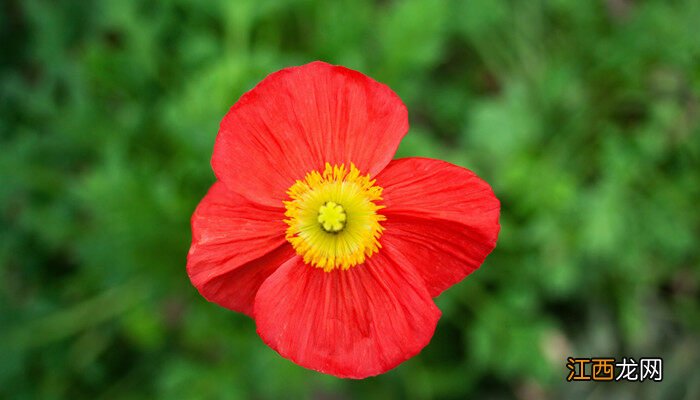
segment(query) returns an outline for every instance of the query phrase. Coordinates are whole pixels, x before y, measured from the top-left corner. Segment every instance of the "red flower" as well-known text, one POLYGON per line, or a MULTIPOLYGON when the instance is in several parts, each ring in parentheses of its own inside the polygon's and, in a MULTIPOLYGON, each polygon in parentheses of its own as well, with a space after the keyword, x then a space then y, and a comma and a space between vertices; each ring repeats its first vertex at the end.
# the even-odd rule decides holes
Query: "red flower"
POLYGON ((391 159, 408 128, 407 110, 397 95, 385 86, 356 71, 319 62, 274 72, 241 98, 222 120, 211 163, 218 179, 192 216, 193 239, 186 266, 191 281, 205 298, 224 307, 247 314, 256 320, 258 334, 272 349, 302 366, 340 377, 361 378, 382 373, 417 354, 431 340, 440 312, 431 299, 478 268, 495 246, 499 228, 499 202, 488 185, 469 170, 442 161, 423 158, 391 159))

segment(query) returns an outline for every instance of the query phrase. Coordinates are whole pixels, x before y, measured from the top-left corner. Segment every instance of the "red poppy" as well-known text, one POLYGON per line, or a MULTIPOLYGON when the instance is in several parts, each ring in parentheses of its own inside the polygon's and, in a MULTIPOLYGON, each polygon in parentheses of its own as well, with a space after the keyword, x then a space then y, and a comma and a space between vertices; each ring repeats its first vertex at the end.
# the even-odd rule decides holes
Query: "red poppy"
POLYGON ((469 170, 442 161, 424 158, 391 159, 408 128, 407 109, 391 89, 354 70, 318 62, 274 72, 241 98, 222 119, 211 162, 217 179, 192 216, 193 241, 188 255, 187 270, 192 283, 207 300, 254 318, 262 341, 298 365, 340 377, 361 378, 385 372, 417 354, 430 341, 441 313, 432 299, 477 269, 495 246, 499 228, 499 202, 488 185, 469 170))

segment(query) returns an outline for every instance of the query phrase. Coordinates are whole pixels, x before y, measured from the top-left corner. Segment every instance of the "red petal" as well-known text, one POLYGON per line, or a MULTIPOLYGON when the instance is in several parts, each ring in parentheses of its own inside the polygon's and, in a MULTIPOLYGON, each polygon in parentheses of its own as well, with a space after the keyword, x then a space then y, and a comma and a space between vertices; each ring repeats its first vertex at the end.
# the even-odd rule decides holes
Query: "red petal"
POLYGON ((356 71, 320 62, 314 62, 303 66, 284 69, 270 75, 239 99, 222 121, 215 145, 212 164, 217 177, 231 189, 256 202, 277 206, 287 197, 285 192, 297 180, 302 179, 309 171, 322 169, 326 162, 337 164, 353 162, 361 172, 375 175, 390 161, 401 139, 408 129, 407 110, 397 95, 387 87, 356 71))
MULTIPOLYGON (((345 271, 339 270, 329 272, 304 264, 298 256, 284 264, 264 282, 257 295, 255 305, 255 316, 258 332, 264 341, 283 356, 304 367, 345 378, 362 378, 383 373, 415 355, 430 341, 440 314, 418 274, 408 265, 400 265, 388 258, 386 248, 363 264, 345 271)), ((397 261, 405 262, 399 253, 397 261)))
POLYGON ((500 227, 499 222, 500 204, 489 185, 469 170, 442 161, 422 158, 407 158, 392 161, 377 177, 377 184, 384 188, 383 195, 385 208, 382 212, 388 219, 381 224, 386 228, 380 242, 400 249, 416 266, 432 296, 436 296, 478 268, 495 246, 500 227))
POLYGON ((251 315, 255 295, 259 286, 277 267, 293 256, 294 251, 284 238, 286 225, 283 221, 285 211, 281 208, 267 208, 252 203, 235 193, 228 191, 222 183, 216 182, 198 206, 192 217, 193 241, 188 255, 187 266, 188 274, 193 284, 205 298, 224 307, 251 315))

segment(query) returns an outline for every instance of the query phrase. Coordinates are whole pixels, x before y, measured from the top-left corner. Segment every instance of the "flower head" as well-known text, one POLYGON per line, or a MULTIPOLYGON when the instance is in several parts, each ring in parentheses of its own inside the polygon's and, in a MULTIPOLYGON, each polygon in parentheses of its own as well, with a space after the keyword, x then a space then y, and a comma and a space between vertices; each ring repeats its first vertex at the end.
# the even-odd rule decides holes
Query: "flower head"
POLYGON ((442 161, 423 158, 391 159, 408 128, 407 112, 399 97, 387 87, 356 71, 317 62, 272 73, 239 100, 223 118, 211 163, 218 179, 196 209, 192 218, 193 239, 186 266, 192 283, 206 299, 254 318, 260 338, 283 356, 302 366, 341 377, 361 378, 385 372, 418 353, 431 339, 440 314, 432 299, 477 269, 495 246, 499 228, 499 203, 488 184, 466 169, 442 161))

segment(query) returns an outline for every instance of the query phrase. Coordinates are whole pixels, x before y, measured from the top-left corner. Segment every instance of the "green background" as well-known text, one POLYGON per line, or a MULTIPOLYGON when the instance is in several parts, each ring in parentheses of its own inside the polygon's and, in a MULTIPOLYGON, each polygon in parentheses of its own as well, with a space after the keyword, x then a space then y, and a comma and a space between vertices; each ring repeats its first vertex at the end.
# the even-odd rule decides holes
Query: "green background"
POLYGON ((0 5, 0 398, 335 399, 363 398, 700 399, 700 246, 700 95, 700 1, 504 1, 415 0, 407 1, 62 1, 14 0, 0 5), (239 96, 273 71, 319 59, 353 68, 391 86, 408 106, 411 128, 397 156, 431 156, 469 167, 490 183, 502 203, 501 232, 497 247, 480 270, 436 299, 443 313, 432 342, 420 354, 387 374, 362 381, 342 380, 303 369, 276 354, 259 340, 252 320, 206 302, 190 284, 185 271, 192 211, 214 180, 209 162, 219 121, 239 96), (663 383, 566 382, 566 356, 664 357, 663 383))

